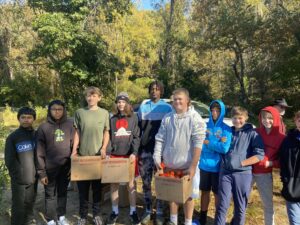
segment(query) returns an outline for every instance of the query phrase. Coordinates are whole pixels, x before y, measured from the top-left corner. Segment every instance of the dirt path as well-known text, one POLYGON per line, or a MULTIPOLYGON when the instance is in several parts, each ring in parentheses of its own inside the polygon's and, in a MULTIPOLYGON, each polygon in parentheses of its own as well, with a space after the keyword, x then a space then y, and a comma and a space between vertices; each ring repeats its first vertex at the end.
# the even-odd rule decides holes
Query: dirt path
MULTIPOLYGON (((247 211, 246 222, 247 225, 263 225, 263 213, 261 203, 255 186, 252 192, 247 211)), ((276 224, 280 225, 284 225, 288 224, 285 206, 283 200, 280 196, 280 184, 277 172, 274 176, 274 196, 275 218, 276 224)), ((74 191, 68 191, 67 218, 75 225, 78 218, 78 192, 74 191)), ((37 221, 37 225, 42 225, 46 224, 43 216, 44 208, 44 193, 43 187, 39 184, 38 190, 38 194, 35 206, 35 217, 37 221)), ((8 190, 2 203, 1 204, 1 208, 5 210, 0 213, 0 225, 9 225, 9 215, 10 201, 11 197, 10 190, 8 190)), ((128 214, 129 210, 127 206, 127 208, 120 208, 120 214, 118 224, 129 224, 128 214)), ((141 193, 141 182, 142 181, 138 180, 138 189, 137 204, 138 214, 141 215, 142 213, 142 209, 143 197, 141 193)), ((108 217, 111 211, 111 204, 109 200, 109 194, 107 193, 105 197, 107 199, 104 203, 102 209, 103 216, 106 218, 108 217)), ((208 214, 209 216, 207 225, 213 225, 214 207, 210 207, 208 214)), ((195 214, 197 218, 199 210, 199 199, 196 203, 196 209, 195 214)), ((228 221, 232 216, 232 207, 231 207, 228 214, 228 221)), ((92 220, 91 214, 89 214, 89 225, 93 225, 92 220)), ((181 211, 179 220, 183 225, 183 216, 181 211)), ((167 207, 165 214, 167 218, 169 214, 167 207)))

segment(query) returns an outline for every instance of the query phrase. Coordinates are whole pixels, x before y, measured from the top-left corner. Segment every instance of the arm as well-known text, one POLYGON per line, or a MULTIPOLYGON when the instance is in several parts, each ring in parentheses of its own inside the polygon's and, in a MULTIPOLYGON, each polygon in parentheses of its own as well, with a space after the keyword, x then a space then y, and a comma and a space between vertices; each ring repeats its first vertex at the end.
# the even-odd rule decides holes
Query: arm
POLYGON ((252 156, 242 161, 241 164, 243 166, 249 166, 259 162, 264 159, 264 147, 263 142, 261 137, 257 132, 253 130, 252 136, 250 145, 251 143, 252 156))
POLYGON ((133 115, 134 117, 134 127, 132 131, 132 142, 131 144, 132 154, 136 156, 138 153, 139 148, 140 144, 140 139, 139 134, 140 136, 140 130, 138 124, 138 119, 137 117, 133 115))
POLYGON ((251 156, 251 157, 246 159, 241 162, 242 167, 249 166, 255 164, 260 161, 259 157, 255 156, 251 156))
POLYGON ((36 150, 37 166, 37 171, 40 178, 43 184, 45 185, 45 183, 43 182, 47 176, 45 163, 46 151, 46 144, 45 135, 41 127, 40 126, 37 132, 37 146, 36 150))
POLYGON ((106 112, 106 118, 104 127, 103 136, 103 140, 101 150, 100 149, 102 159, 105 159, 106 157, 107 146, 108 146, 110 138, 109 131, 110 127, 109 118, 109 114, 110 113, 106 112))
POLYGON ((77 129, 75 129, 73 141, 72 156, 77 156, 78 154, 77 149, 79 145, 80 136, 79 135, 79 130, 77 129))
POLYGON ((226 154, 228 152, 231 142, 232 135, 231 130, 231 128, 227 127, 229 128, 224 129, 222 133, 222 137, 218 138, 215 138, 215 140, 210 141, 208 145, 208 148, 212 150, 222 154, 226 154))
POLYGON ((161 125, 158 132, 155 137, 155 143, 154 152, 153 156, 154 162, 158 170, 162 169, 161 168, 162 151, 163 151, 165 141, 167 133, 166 130, 166 119, 171 119, 168 117, 169 118, 164 117, 161 123, 161 125))
POLYGON ((15 175, 16 173, 16 167, 15 165, 17 160, 16 155, 16 151, 10 134, 6 140, 5 145, 5 164, 8 169, 11 176, 15 175))

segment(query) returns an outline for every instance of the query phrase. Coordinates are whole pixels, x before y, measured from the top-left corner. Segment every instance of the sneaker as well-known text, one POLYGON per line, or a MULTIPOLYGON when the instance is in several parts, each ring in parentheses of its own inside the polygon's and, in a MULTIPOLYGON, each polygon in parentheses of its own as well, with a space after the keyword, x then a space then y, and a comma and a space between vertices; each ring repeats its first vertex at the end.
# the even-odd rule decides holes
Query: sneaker
POLYGON ((148 225, 150 223, 151 217, 151 213, 149 212, 144 212, 143 216, 142 214, 141 223, 143 225, 148 225))
POLYGON ((132 225, 140 225, 140 221, 136 212, 133 212, 132 216, 131 214, 130 216, 130 220, 132 225))
POLYGON ((169 221, 165 224, 168 225, 176 225, 171 221, 169 221))
POLYGON ((117 213, 116 215, 115 212, 112 212, 108 220, 107 225, 115 225, 117 221, 118 217, 117 213))
POLYGON ((48 220, 47 225, 56 225, 56 222, 53 220, 49 221, 48 220))
POLYGON ((95 225, 104 225, 104 224, 103 220, 101 216, 95 216, 93 220, 95 225))
POLYGON ((83 218, 80 218, 79 220, 78 218, 77 225, 86 225, 87 224, 87 220, 83 218))
POLYGON ((58 222, 57 220, 57 225, 70 225, 70 222, 64 217, 66 216, 60 216, 58 222))
POLYGON ((163 225, 164 223, 165 217, 164 219, 163 215, 157 215, 156 213, 156 225, 163 225))

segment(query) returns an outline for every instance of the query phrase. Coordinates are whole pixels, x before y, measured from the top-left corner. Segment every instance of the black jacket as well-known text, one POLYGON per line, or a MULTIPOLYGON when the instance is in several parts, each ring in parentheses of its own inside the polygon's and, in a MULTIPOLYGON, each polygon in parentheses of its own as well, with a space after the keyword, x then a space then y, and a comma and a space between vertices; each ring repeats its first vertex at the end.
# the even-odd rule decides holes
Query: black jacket
POLYGON ((64 114, 60 121, 55 121, 51 116, 50 112, 48 111, 47 121, 40 125, 37 132, 37 171, 40 178, 46 177, 46 171, 53 170, 65 164, 70 162, 70 158, 73 144, 73 139, 75 130, 73 126, 73 121, 67 118, 66 110, 64 110, 64 114))
POLYGON ((292 129, 294 130, 290 130, 287 136, 284 140, 281 146, 279 154, 280 154, 280 163, 281 167, 280 172, 281 180, 283 184, 282 192, 282 196, 288 201, 293 202, 300 202, 300 140, 296 138, 300 136, 300 131, 296 129, 292 129))
POLYGON ((137 155, 140 144, 140 140, 139 136, 140 132, 138 124, 138 119, 136 115, 134 113, 131 117, 124 116, 117 114, 112 117, 110 121, 110 148, 109 150, 113 155, 126 156, 133 154, 137 155))
POLYGON ((6 141, 5 150, 5 163, 9 171, 12 182, 15 182, 19 184, 26 185, 35 183, 36 179, 35 158, 34 160, 35 152, 35 131, 31 128, 27 129, 22 127, 19 127, 7 137, 6 141))

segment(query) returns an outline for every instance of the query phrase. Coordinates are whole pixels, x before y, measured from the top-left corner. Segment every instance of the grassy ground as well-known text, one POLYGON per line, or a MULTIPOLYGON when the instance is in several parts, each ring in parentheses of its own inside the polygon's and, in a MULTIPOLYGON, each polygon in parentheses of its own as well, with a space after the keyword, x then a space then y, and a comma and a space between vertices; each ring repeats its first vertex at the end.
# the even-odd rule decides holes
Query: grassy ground
MULTIPOLYGON (((263 214, 261 202, 257 191, 255 187, 254 187, 252 192, 247 211, 246 218, 246 225, 263 225, 263 214)), ((278 170, 274 174, 274 196, 275 216, 276 224, 288 224, 285 206, 284 201, 280 196, 281 184, 279 179, 278 170)), ((71 220, 72 224, 76 224, 75 222, 78 217, 78 193, 75 191, 69 191, 68 196, 67 217, 71 220)), ((44 204, 43 187, 39 185, 38 197, 35 206, 35 217, 37 220, 37 224, 40 225, 45 224, 43 215, 44 209, 44 204)), ((9 216, 10 200, 11 196, 10 194, 10 190, 7 190, 4 199, 1 203, 0 217, 1 225, 9 225, 9 216)), ((122 224, 129 224, 128 215, 128 207, 124 208, 121 208, 120 213, 119 225, 122 224)), ((142 181, 138 180, 138 193, 137 200, 138 204, 137 208, 140 215, 142 214, 142 207, 143 199, 141 191, 141 182, 142 181)), ((107 200, 103 205, 102 210, 104 217, 108 217, 110 213, 111 207, 109 200, 107 200)), ((212 203, 208 213, 209 216, 207 225, 212 225, 215 211, 212 203)), ((196 201, 195 217, 197 218, 199 210, 199 200, 196 201)), ((227 218, 228 222, 232 216, 232 207, 231 205, 227 218)), ((183 214, 181 209, 179 219, 181 224, 183 224, 183 214)), ((168 217, 168 207, 166 207, 165 212, 166 217, 168 217)), ((90 216, 89 224, 93 224, 90 216)), ((107 199, 109 196, 107 192, 106 197, 107 199)))

